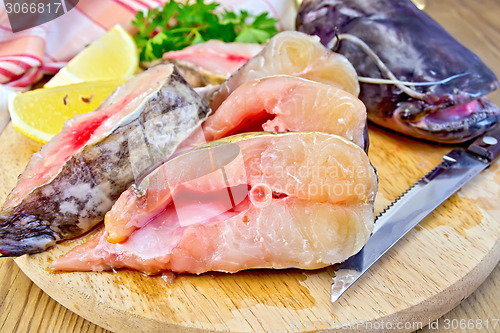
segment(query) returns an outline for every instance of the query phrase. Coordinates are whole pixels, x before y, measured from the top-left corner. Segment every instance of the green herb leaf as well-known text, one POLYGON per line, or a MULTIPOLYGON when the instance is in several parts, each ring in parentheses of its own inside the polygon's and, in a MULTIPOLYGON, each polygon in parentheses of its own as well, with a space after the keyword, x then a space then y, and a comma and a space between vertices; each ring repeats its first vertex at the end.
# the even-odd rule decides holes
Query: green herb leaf
POLYGON ((149 61, 156 59, 161 58, 166 49, 170 47, 168 38, 166 34, 162 32, 156 34, 153 38, 149 39, 144 49, 144 60, 149 61))
POLYGON ((145 12, 138 12, 131 24, 139 29, 134 38, 139 49, 141 61, 149 61, 163 57, 163 53, 174 50, 179 50, 191 45, 201 43, 210 39, 217 39, 226 42, 266 43, 268 39, 278 32, 276 26, 277 20, 264 13, 256 16, 242 10, 238 13, 225 10, 224 12, 216 11, 219 4, 215 3, 206 4, 203 0, 197 0, 189 4, 184 4, 171 0, 161 8, 155 8, 145 12))
POLYGON ((192 41, 192 45, 193 45, 205 42, 205 40, 198 31, 195 31, 195 36, 193 40, 192 41))
POLYGON ((236 42, 247 43, 264 43, 268 40, 270 35, 266 32, 255 28, 249 27, 243 27, 241 31, 238 35, 235 40, 236 42))

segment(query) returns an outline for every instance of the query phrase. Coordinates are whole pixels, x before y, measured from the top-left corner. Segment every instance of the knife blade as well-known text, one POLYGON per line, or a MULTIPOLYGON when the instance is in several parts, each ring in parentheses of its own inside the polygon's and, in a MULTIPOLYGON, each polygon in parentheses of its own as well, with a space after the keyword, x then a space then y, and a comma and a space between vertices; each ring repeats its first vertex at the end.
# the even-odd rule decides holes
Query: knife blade
POLYGON ((500 124, 477 139, 466 149, 461 148, 453 150, 444 156, 441 163, 423 177, 388 206, 375 220, 375 226, 371 236, 361 251, 339 265, 335 273, 331 287, 331 303, 336 302, 346 290, 399 240, 437 207, 470 180, 490 165, 500 153, 500 124))

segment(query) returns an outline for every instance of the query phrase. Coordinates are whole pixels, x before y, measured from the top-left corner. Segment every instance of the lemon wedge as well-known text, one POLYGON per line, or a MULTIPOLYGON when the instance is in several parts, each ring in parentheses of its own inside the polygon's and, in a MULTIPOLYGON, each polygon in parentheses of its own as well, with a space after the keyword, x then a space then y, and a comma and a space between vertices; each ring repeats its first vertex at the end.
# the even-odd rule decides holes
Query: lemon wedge
POLYGON ((76 115, 92 111, 97 108, 109 94, 115 90, 118 86, 127 80, 124 79, 115 80, 79 83, 53 88, 43 88, 13 95, 9 101, 9 110, 13 126, 20 132, 30 138, 42 143, 48 142, 53 136, 61 131, 63 126, 64 122, 76 115))
POLYGON ((101 37, 93 42, 79 53, 48 82, 43 86, 49 88, 75 83, 104 80, 125 79, 129 78, 134 74, 138 67, 138 59, 137 48, 132 36, 121 27, 118 24, 101 37))
POLYGON ((14 128, 28 137, 42 143, 46 143, 62 129, 64 122, 77 115, 95 110, 107 96, 121 84, 134 75, 138 66, 137 48, 133 39, 120 25, 114 27, 101 37, 93 42, 78 54, 49 81, 45 84, 44 88, 16 94, 9 99, 9 111, 14 128))

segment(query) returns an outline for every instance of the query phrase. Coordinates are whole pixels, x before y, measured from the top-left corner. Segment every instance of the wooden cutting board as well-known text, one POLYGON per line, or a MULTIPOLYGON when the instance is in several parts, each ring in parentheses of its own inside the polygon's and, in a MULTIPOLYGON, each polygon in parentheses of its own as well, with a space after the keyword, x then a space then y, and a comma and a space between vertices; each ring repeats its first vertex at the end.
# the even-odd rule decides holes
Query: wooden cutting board
MULTIPOLYGON (((500 222, 500 203, 500 165, 497 163, 477 177, 441 206, 405 237, 366 274, 335 304, 329 304, 329 286, 334 273, 332 268, 308 272, 297 270, 275 271, 252 271, 229 275, 224 274, 184 275, 178 277, 173 284, 168 284, 159 277, 145 277, 134 272, 50 274, 46 269, 52 259, 67 251, 73 244, 65 243, 42 255, 20 258, 15 261, 31 279, 53 298, 71 310, 98 325, 116 332, 143 331, 193 331, 200 329, 218 331, 274 331, 278 332, 324 330, 350 324, 353 330, 364 331, 401 327, 400 331, 412 331, 425 325, 452 309, 481 283, 500 259, 500 222)), ((433 167, 450 148, 426 144, 372 127, 370 157, 379 170, 380 188, 376 203, 377 212, 433 167)), ((462 42, 480 55, 485 62, 500 75, 500 24, 498 18, 500 7, 497 1, 449 0, 429 1, 426 10, 462 42)), ((32 153, 39 149, 39 145, 17 133, 9 126, 0 137, 0 178, 0 203, 4 200, 32 153)), ((494 103, 500 104, 500 92, 492 95, 494 103)), ((33 298, 28 298, 26 308, 33 308, 33 298)))
MULTIPOLYGON (((477 177, 442 205, 404 238, 351 288, 336 304, 329 302, 329 289, 334 271, 332 267, 315 271, 289 270, 256 270, 233 274, 211 273, 200 275, 179 275, 171 285, 160 276, 147 277, 139 273, 128 271, 97 273, 50 273, 47 268, 51 261, 82 240, 66 242, 45 253, 18 258, 16 262, 27 276, 49 295, 72 311, 104 328, 117 332, 132 331, 142 332, 211 330, 216 331, 289 331, 336 328, 350 323, 361 331, 404 325, 401 331, 411 331, 426 325, 450 310, 475 290, 494 268, 500 257, 500 208, 497 201, 500 191, 500 163, 497 163, 477 177)), ((376 214, 424 174, 435 166, 450 148, 431 145, 389 133, 377 128, 371 128, 370 158, 379 171, 380 183, 376 203, 376 214)), ((17 176, 23 169, 31 154, 39 149, 39 145, 19 134, 9 125, 0 137, 0 154, 3 162, 0 171, 3 181, 0 200, 4 200, 4 193, 14 186, 17 176)))

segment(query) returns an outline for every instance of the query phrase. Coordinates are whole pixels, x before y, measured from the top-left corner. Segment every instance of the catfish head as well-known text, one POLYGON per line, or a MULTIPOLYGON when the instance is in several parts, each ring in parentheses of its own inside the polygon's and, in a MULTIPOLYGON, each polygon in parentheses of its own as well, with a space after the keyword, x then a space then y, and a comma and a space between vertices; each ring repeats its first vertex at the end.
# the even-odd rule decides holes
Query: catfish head
POLYGON ((360 78, 360 99, 366 104, 369 121, 407 135, 432 141, 447 143, 464 142, 482 134, 499 121, 499 108, 484 96, 498 87, 497 77, 474 53, 461 44, 441 26, 409 0, 305 0, 300 7, 297 18, 297 30, 319 36, 323 44, 331 46, 336 43, 336 51, 346 56, 354 66, 360 78))

